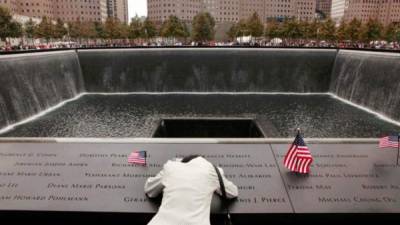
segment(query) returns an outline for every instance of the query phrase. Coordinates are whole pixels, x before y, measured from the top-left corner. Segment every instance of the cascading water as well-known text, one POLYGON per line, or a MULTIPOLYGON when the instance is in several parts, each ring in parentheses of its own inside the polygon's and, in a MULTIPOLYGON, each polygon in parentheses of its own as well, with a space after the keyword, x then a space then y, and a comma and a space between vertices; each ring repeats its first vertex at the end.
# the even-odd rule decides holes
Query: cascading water
POLYGON ((333 70, 330 91, 336 95, 352 102, 382 113, 394 119, 400 119, 400 54, 396 53, 384 53, 342 50, 338 53, 333 70))
POLYGON ((344 99, 382 113, 393 119, 400 119, 399 111, 400 107, 400 54, 340 50, 290 49, 104 49, 55 52, 0 56, 0 131, 3 136, 114 136, 148 136, 151 132, 151 125, 159 119, 160 115, 172 117, 178 115, 184 116, 257 117, 270 137, 282 137, 290 133, 293 127, 301 126, 309 135, 317 137, 374 137, 397 129, 398 123, 384 119, 380 120, 376 115, 365 115, 354 107, 348 108, 336 101, 344 99), (296 92, 294 93, 325 93, 330 92, 340 97, 331 102, 331 95, 325 95, 321 101, 319 96, 259 97, 247 94, 266 94, 296 92), (155 97, 137 96, 115 97, 99 95, 95 97, 86 96, 76 101, 84 91, 90 92, 104 92, 109 94, 133 92, 154 93, 155 97), (186 92, 185 97, 181 95, 173 96, 174 102, 162 107, 161 103, 171 99, 155 94, 167 92, 186 92), (195 92, 214 94, 229 92, 228 96, 216 96, 200 97, 186 94, 195 92), (14 127, 14 123, 23 123, 34 119, 34 122, 15 128, 12 132, 2 133, 14 127), (64 108, 48 114, 48 112, 68 102, 64 108), (133 103, 141 99, 146 99, 144 104, 133 103), (248 95, 249 99, 239 97, 238 93, 248 95), (178 111, 170 112, 166 111, 170 106, 178 111), (190 98, 184 105, 180 104, 184 98, 190 98), (203 108, 212 110, 199 114, 203 108), (148 108, 147 104, 157 104, 152 108, 148 108), (288 110, 283 110, 286 106, 290 106, 288 110), (193 99, 198 99, 198 106, 193 99), (209 106, 212 101, 215 105, 209 106))
POLYGON ((73 51, 63 51, 61 52, 53 52, 32 54, 12 55, 6 55, 0 56, 0 69, 1 73, 0 80, 0 128, 17 122, 38 113, 63 101, 74 97, 78 94, 85 90, 77 54, 73 51))
POLYGON ((78 51, 86 86, 87 92, 230 92, 327 92, 329 88, 330 74, 337 50, 272 49, 127 49, 116 50, 88 50, 78 51))

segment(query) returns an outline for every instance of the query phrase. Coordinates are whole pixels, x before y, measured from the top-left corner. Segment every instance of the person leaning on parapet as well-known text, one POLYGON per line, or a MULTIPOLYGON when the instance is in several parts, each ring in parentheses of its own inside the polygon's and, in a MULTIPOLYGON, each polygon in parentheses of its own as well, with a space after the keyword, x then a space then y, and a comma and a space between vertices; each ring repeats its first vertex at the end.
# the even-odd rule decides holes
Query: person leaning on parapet
MULTIPOLYGON (((163 191, 163 197, 161 205, 157 213, 148 225, 210 225, 210 209, 212 197, 214 192, 221 194, 220 186, 218 176, 213 165, 201 156, 192 155, 186 157, 181 160, 172 161, 168 161, 160 172, 154 177, 148 178, 145 185, 145 192, 147 196, 151 198, 156 197, 163 191)), ((227 198, 234 198, 238 196, 238 188, 230 181, 226 179, 221 168, 218 168, 221 173, 225 186, 227 198)))

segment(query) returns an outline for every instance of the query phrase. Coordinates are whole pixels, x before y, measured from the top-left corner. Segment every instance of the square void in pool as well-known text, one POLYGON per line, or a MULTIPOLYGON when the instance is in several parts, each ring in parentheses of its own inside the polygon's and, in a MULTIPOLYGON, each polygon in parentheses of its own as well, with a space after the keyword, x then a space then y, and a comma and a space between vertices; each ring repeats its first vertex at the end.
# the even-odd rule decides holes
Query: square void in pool
POLYGON ((248 119, 164 119, 160 121, 160 122, 158 127, 153 135, 154 138, 260 138, 264 137, 263 133, 257 124, 256 120, 248 119))

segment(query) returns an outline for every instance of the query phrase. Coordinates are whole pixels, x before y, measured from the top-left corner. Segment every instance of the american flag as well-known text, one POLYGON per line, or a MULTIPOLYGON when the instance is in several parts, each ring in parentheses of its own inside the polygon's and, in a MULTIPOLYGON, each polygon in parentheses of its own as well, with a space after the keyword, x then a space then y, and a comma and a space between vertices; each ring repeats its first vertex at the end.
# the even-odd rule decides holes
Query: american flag
POLYGON ((399 136, 387 136, 382 138, 381 138, 379 142, 379 148, 386 148, 390 147, 397 148, 399 147, 399 136))
POLYGON ((301 173, 309 173, 310 171, 310 166, 313 161, 312 155, 311 154, 303 139, 300 134, 297 134, 297 135, 293 143, 289 149, 284 159, 284 164, 286 168, 287 168, 291 171, 301 173))
POLYGON ((146 151, 135 151, 131 153, 128 158, 128 163, 142 165, 146 165, 146 158, 147 154, 146 151))

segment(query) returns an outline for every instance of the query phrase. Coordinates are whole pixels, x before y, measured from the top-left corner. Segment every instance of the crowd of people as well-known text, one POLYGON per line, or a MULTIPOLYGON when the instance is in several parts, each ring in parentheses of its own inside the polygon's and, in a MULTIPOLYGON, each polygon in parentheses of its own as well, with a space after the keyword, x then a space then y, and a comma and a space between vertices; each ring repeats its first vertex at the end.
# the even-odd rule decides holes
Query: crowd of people
POLYGON ((0 51, 6 52, 15 51, 30 51, 35 50, 58 49, 94 48, 110 48, 117 47, 115 48, 146 47, 178 47, 182 46, 191 47, 226 47, 230 46, 235 47, 285 47, 310 48, 341 48, 366 49, 400 50, 400 43, 395 42, 389 43, 382 41, 372 42, 368 44, 347 42, 333 43, 322 41, 315 41, 311 40, 307 41, 292 41, 288 42, 280 39, 278 40, 261 40, 244 42, 240 41, 212 41, 204 43, 196 42, 172 42, 174 43, 160 41, 138 42, 121 41, 113 42, 90 42, 86 43, 68 42, 56 42, 32 44, 24 44, 1 46, 0 51))

